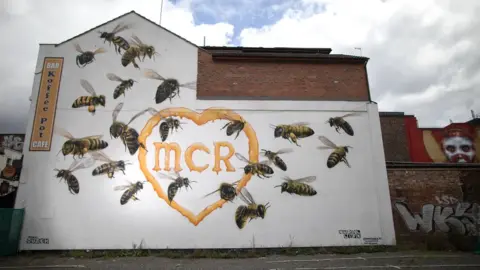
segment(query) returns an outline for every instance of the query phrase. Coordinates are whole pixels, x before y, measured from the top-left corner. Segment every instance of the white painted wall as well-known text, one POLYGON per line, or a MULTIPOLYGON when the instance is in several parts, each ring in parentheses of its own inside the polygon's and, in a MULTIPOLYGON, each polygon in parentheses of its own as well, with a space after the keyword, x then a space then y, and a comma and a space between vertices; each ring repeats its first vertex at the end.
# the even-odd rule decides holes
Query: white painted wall
MULTIPOLYGON (((35 77, 24 151, 24 166, 21 178, 22 183, 17 196, 17 207, 27 207, 20 249, 25 250, 58 249, 127 249, 144 239, 147 248, 220 248, 327 246, 363 245, 363 239, 344 239, 338 230, 360 230, 362 238, 381 237, 378 244, 395 245, 394 233, 377 104, 367 104, 356 102, 280 101, 197 101, 195 91, 181 89, 181 98, 155 105, 153 98, 159 82, 142 78, 142 73, 131 66, 125 68, 120 65, 120 57, 100 39, 95 31, 60 46, 41 45, 36 72, 41 70, 44 57, 65 57, 56 117, 55 127, 62 127, 79 137, 102 133, 110 146, 103 151, 113 159, 128 160, 134 164, 127 167, 126 176, 118 172, 113 180, 103 176, 90 176, 94 167, 74 173, 80 181, 80 194, 70 195, 65 182, 59 182, 54 176, 54 168, 69 168, 73 157, 57 155, 65 139, 54 134, 51 152, 28 152, 40 76, 35 77), (121 192, 112 189, 129 181, 146 180, 139 168, 137 155, 130 156, 119 139, 110 139, 109 128, 112 121, 112 111, 119 102, 125 102, 118 120, 127 121, 137 112, 150 106, 158 110, 170 107, 186 107, 199 112, 213 106, 233 109, 247 120, 256 132, 260 147, 275 150, 282 148, 293 148, 295 152, 281 156, 289 166, 286 174, 273 166, 275 174, 272 178, 263 180, 253 176, 247 187, 258 203, 271 202, 265 219, 252 220, 242 231, 237 228, 234 221, 234 210, 243 203, 240 199, 225 205, 208 216, 196 227, 157 196, 149 183, 139 194, 140 201, 120 205, 121 192), (298 147, 283 139, 274 139, 270 124, 291 123, 300 121, 309 121, 316 134, 300 141, 298 147), (93 117, 84 109, 72 109, 71 105, 78 96, 85 94, 78 81, 83 78, 91 82, 97 92, 107 96, 107 108, 97 107, 97 114, 93 117), (280 194, 280 190, 272 187, 280 184, 284 174, 294 178, 315 175, 318 179, 311 185, 319 192, 316 196, 308 197, 280 194), (348 156, 352 169, 340 164, 330 170, 325 166, 329 151, 315 149, 321 145, 317 135, 325 135, 338 144, 354 146, 348 156), (79 42, 83 48, 106 47, 109 53, 96 56, 97 61, 83 69, 76 67, 73 42, 79 42), (344 114, 352 110, 360 111, 362 115, 348 119, 355 130, 355 136, 339 134, 324 122, 330 117, 344 114), (122 77, 131 77, 139 82, 123 97, 113 100, 112 94, 116 84, 104 77, 110 71, 122 77), (30 236, 49 239, 48 244, 27 244, 26 239, 30 236)), ((242 133, 236 141, 220 130, 226 121, 217 121, 199 127, 187 120, 181 120, 188 123, 168 138, 180 144, 184 151, 193 142, 201 142, 211 149, 212 155, 197 152, 194 157, 197 164, 209 163, 211 167, 202 173, 189 171, 182 157, 182 175, 199 182, 192 184, 192 190, 181 189, 177 194, 176 201, 196 213, 218 199, 218 194, 202 198, 207 193, 217 188, 221 181, 234 182, 243 175, 242 169, 232 172, 221 171, 217 176, 213 171, 213 141, 229 141, 237 151, 248 157, 246 136, 242 133)), ((121 20, 135 23, 134 33, 146 43, 152 43, 161 54, 155 62, 149 60, 139 63, 142 68, 153 68, 166 77, 174 77, 183 82, 195 80, 197 75, 197 48, 131 13, 121 20)), ((155 152, 153 142, 160 140, 157 126, 147 141, 149 167, 152 173, 155 152)), ((146 113, 130 125, 140 132, 151 116, 146 113)), ((231 162, 237 168, 242 168, 244 164, 233 156, 231 162)), ((159 180, 165 191, 170 181, 159 180)), ((104 29, 112 29, 118 22, 111 22, 104 29)), ((128 30, 120 34, 127 37, 133 32, 128 30)))

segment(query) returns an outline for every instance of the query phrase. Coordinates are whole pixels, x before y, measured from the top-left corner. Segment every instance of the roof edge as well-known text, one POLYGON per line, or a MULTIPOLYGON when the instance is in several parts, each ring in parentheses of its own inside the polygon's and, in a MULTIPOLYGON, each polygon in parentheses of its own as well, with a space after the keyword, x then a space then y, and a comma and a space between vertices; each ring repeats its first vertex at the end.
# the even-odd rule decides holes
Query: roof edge
POLYGON ((278 61, 285 60, 290 61, 315 62, 337 62, 364 63, 368 62, 369 58, 363 57, 354 57, 343 55, 332 55, 320 54, 316 55, 308 54, 294 54, 288 55, 280 53, 275 54, 267 53, 228 53, 210 52, 214 61, 217 60, 233 61, 238 60, 271 60, 278 61))

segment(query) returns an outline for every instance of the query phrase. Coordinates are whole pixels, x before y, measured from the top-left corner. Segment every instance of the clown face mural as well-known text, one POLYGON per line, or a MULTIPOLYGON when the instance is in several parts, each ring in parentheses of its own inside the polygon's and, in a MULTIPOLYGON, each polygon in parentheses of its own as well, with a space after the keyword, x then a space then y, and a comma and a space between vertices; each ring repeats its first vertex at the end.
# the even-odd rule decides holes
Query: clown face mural
POLYGON ((469 127, 464 125, 455 124, 451 124, 445 128, 445 133, 444 137, 442 141, 442 148, 446 157, 449 162, 456 163, 471 163, 475 161, 476 151, 474 141, 474 134, 473 130, 469 127))

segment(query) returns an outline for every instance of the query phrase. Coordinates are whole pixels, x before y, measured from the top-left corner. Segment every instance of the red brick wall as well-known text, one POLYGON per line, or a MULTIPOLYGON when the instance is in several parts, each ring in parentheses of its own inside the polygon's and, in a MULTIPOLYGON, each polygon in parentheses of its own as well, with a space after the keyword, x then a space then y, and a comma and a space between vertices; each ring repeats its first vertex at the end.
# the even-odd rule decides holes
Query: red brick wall
POLYGON ((369 101, 366 67, 362 64, 291 63, 224 61, 213 61, 210 54, 200 49, 198 56, 198 69, 197 88, 198 98, 232 97, 239 98, 243 97, 258 98, 267 97, 277 99, 301 99, 369 101))
MULTIPOLYGON (((468 170, 459 168, 453 169, 442 169, 430 168, 428 169, 388 169, 389 184, 397 243, 401 246, 410 246, 414 248, 473 250, 476 242, 476 236, 474 236, 478 231, 474 226, 478 218, 474 218, 472 213, 474 205, 480 203, 480 169, 468 170), (432 221, 431 231, 427 226, 422 227, 418 224, 414 227, 408 227, 404 216, 409 217, 398 209, 405 205, 410 214, 422 217, 424 221, 432 221), (462 201, 470 204, 464 213, 459 210, 458 204, 462 201), (422 207, 430 205, 433 215, 429 217, 427 213, 422 211, 422 207), (431 220, 438 220, 438 223, 431 220)), ((410 222, 413 226, 417 222, 410 222)))
POLYGON ((406 133, 405 124, 405 115, 382 115, 385 113, 380 113, 380 120, 385 156, 386 161, 399 161, 406 162, 410 161, 410 155, 409 150, 408 137, 406 133))

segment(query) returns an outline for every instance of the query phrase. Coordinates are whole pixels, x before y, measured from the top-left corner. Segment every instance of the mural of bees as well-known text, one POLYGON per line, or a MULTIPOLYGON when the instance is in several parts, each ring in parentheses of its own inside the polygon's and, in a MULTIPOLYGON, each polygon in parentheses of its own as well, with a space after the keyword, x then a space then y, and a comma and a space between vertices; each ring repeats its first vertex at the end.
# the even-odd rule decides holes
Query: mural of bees
POLYGON ((120 83, 114 90, 113 94, 113 98, 116 99, 121 95, 123 94, 125 97, 125 93, 127 89, 128 91, 133 86, 136 81, 132 79, 127 79, 125 80, 116 75, 112 73, 110 73, 106 74, 106 76, 109 80, 114 81, 120 82, 120 83))
POLYGON ((61 151, 64 156, 71 154, 75 160, 75 156, 79 156, 81 159, 87 153, 92 153, 96 151, 102 150, 108 147, 108 143, 101 139, 104 135, 98 135, 88 136, 80 138, 75 138, 67 131, 62 128, 56 127, 55 129, 55 133, 68 139, 62 146, 61 151))
POLYGON ((273 169, 269 166, 270 160, 267 160, 256 163, 251 162, 242 155, 239 153, 235 153, 236 157, 240 160, 249 164, 243 168, 245 174, 251 174, 249 173, 256 175, 261 179, 265 178, 269 178, 272 176, 268 176, 274 173, 273 169))
POLYGON ((126 185, 117 186, 113 189, 116 191, 124 191, 120 199, 120 205, 124 205, 130 201, 130 200, 134 201, 138 201, 139 200, 137 196, 136 195, 139 191, 143 189, 144 185, 147 182, 142 182, 138 181, 135 183, 130 182, 126 185))
POLYGON ((269 203, 264 204, 257 204, 248 190, 244 187, 240 190, 239 196, 246 205, 242 205, 237 208, 235 214, 235 223, 239 229, 243 229, 247 223, 253 219, 260 218, 264 219, 266 214, 267 209, 270 207, 269 203))
POLYGON ((61 179, 60 180, 64 180, 67 184, 69 192, 74 195, 79 193, 80 189, 79 181, 73 173, 78 170, 88 168, 92 166, 95 162, 95 160, 91 158, 85 158, 87 159, 75 160, 74 160, 68 169, 55 169, 53 170, 57 172, 56 177, 61 179))
POLYGON ((220 193, 220 198, 226 201, 231 202, 234 200, 237 194, 235 186, 237 185, 239 181, 237 181, 233 183, 232 184, 224 182, 221 183, 218 189, 212 192, 205 195, 204 197, 210 196, 211 195, 219 191, 220 193))
POLYGON ((126 165, 130 165, 131 163, 126 162, 122 160, 118 160, 118 161, 110 159, 103 151, 98 151, 90 154, 95 160, 107 162, 95 168, 92 172, 92 176, 96 176, 100 175, 107 174, 108 178, 114 178, 114 175, 116 171, 121 171, 125 176, 126 165))
POLYGON ((146 56, 147 56, 151 59, 155 60, 155 55, 159 55, 159 53, 155 51, 155 47, 147 44, 144 44, 136 35, 132 35, 132 39, 130 42, 130 46, 123 54, 121 59, 121 63, 123 67, 127 67, 131 62, 134 67, 140 69, 138 65, 135 60, 137 57, 142 63, 146 56), (143 56, 143 59, 140 57, 143 56))
POLYGON ((105 107, 106 101, 106 97, 103 95, 97 95, 93 87, 87 80, 81 79, 80 82, 81 85, 84 90, 92 96, 81 96, 76 99, 72 104, 72 108, 78 108, 88 106, 88 111, 93 115, 94 115, 96 111, 96 107, 100 105, 101 106, 105 107))
POLYGON ((276 152, 264 149, 261 150, 261 154, 268 158, 270 162, 271 163, 272 163, 277 167, 284 171, 288 170, 287 169, 287 166, 283 160, 279 157, 279 155, 293 152, 293 149, 287 148, 283 149, 281 149, 276 152))
POLYGON ((124 145, 126 151, 128 147, 129 155, 134 155, 137 151, 139 147, 146 149, 146 147, 141 143, 138 140, 139 135, 137 131, 129 126, 134 120, 148 111, 148 109, 139 112, 133 116, 127 124, 123 123, 124 122, 116 121, 119 113, 123 107, 124 103, 119 103, 117 105, 112 113, 112 123, 110 127, 110 133, 111 137, 116 138, 120 137, 120 138, 124 145))
POLYGON ((120 23, 115 26, 115 28, 110 32, 103 31, 98 31, 99 34, 101 39, 104 39, 104 43, 108 40, 110 47, 112 43, 114 44, 115 52, 121 54, 121 49, 126 50, 124 51, 129 50, 130 46, 127 40, 126 41, 123 37, 116 35, 119 33, 130 28, 130 27, 131 26, 120 23))
POLYGON ((226 131, 226 135, 229 136, 234 135, 232 134, 236 133, 236 135, 235 139, 237 139, 240 133, 244 128, 246 123, 246 121, 242 118, 239 120, 234 119, 229 116, 225 114, 223 114, 222 117, 223 117, 230 121, 230 122, 225 125, 221 130, 227 128, 226 131))
POLYGON ((189 186, 192 190, 190 183, 196 183, 196 181, 192 181, 187 178, 183 177, 178 174, 178 172, 174 172, 174 176, 168 175, 161 173, 159 173, 159 175, 173 181, 168 187, 168 198, 170 203, 174 198, 179 189, 182 187, 188 188, 189 186))
POLYGON ((297 146, 301 146, 296 142, 301 138, 306 138, 311 136, 314 135, 314 130, 308 126, 310 124, 306 122, 298 122, 293 124, 285 125, 270 125, 274 130, 274 137, 276 138, 281 137, 296 144, 297 146))
POLYGON ((329 118, 329 120, 325 123, 329 123, 331 128, 333 125, 338 133, 340 133, 339 130, 341 129, 347 134, 351 136, 354 136, 354 131, 350 124, 344 119, 344 118, 352 116, 356 116, 360 114, 355 112, 353 113, 349 113, 339 117, 335 117, 329 118))
POLYGON ((180 97, 180 87, 185 88, 192 90, 196 90, 196 81, 180 84, 177 79, 171 78, 166 79, 160 75, 155 71, 151 69, 146 69, 144 75, 146 78, 158 80, 163 81, 157 88, 155 96, 155 104, 159 104, 165 101, 167 98, 171 101, 176 96, 180 97))
POLYGON ((332 168, 337 165, 340 161, 343 161, 350 169, 350 165, 347 160, 346 156, 348 152, 348 148, 354 148, 350 146, 338 146, 326 137, 324 136, 320 136, 318 137, 325 146, 318 146, 317 148, 322 150, 325 149, 332 149, 334 150, 329 156, 327 160, 327 166, 328 168, 332 168))
POLYGON ((83 68, 87 65, 91 63, 95 60, 95 55, 106 52, 106 50, 102 48, 99 48, 94 51, 85 51, 81 48, 79 44, 75 44, 74 46, 76 51, 80 53, 80 54, 76 56, 76 63, 78 67, 83 68))
MULTIPOLYGON (((171 132, 172 134, 174 130, 178 132, 178 128, 183 129, 182 125, 186 124, 185 122, 181 122, 179 119, 172 117, 168 117, 163 120, 162 121, 159 127, 159 132, 162 142, 164 142, 168 137, 171 132)), ((159 112, 155 109, 150 107, 144 111, 148 111, 151 115, 155 115, 159 112)))
POLYGON ((309 177, 305 177, 297 179, 292 179, 289 177, 284 177, 282 178, 286 181, 279 185, 274 187, 281 187, 281 193, 286 192, 290 194, 295 194, 301 196, 313 196, 317 194, 317 192, 313 187, 306 183, 311 183, 317 179, 316 176, 307 176, 309 177))

